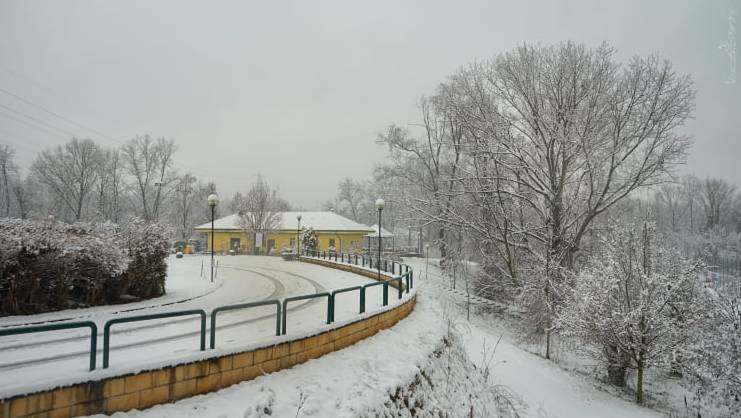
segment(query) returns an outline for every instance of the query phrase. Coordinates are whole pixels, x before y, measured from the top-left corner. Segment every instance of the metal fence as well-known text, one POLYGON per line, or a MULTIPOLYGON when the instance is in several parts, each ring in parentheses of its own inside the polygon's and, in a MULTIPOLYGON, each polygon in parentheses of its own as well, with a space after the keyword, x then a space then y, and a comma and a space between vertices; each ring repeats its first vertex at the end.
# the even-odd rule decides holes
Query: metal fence
POLYGON ((710 281, 718 288, 723 290, 737 297, 741 298, 741 259, 737 258, 710 256, 704 260, 710 281))
MULTIPOLYGON (((339 263, 347 263, 361 267, 374 266, 383 273, 399 274, 384 280, 383 276, 379 276, 378 281, 364 285, 338 289, 330 293, 326 292, 289 297, 282 300, 271 300, 249 303, 215 307, 210 313, 210 349, 216 349, 216 317, 219 312, 273 305, 276 306, 276 335, 287 335, 287 303, 292 302, 320 298, 327 298, 326 324, 332 324, 335 319, 335 306, 337 294, 359 290, 359 314, 364 314, 366 303, 366 289, 375 286, 383 286, 383 306, 388 306, 388 288, 393 283, 399 283, 396 287, 398 299, 402 299, 404 290, 408 293, 413 286, 413 271, 410 266, 392 260, 374 259, 370 257, 347 254, 307 251, 303 257, 312 257, 339 263)), ((200 351, 206 351, 207 320, 208 314, 203 308, 142 315, 119 317, 108 320, 104 325, 103 368, 109 368, 111 327, 116 324, 146 321, 193 315, 200 316, 200 351)), ((96 364, 98 329, 96 324, 90 320, 80 322, 64 322, 52 324, 16 327, 0 329, 0 337, 81 328, 90 328, 91 332, 89 354, 89 371, 95 370, 96 364)))

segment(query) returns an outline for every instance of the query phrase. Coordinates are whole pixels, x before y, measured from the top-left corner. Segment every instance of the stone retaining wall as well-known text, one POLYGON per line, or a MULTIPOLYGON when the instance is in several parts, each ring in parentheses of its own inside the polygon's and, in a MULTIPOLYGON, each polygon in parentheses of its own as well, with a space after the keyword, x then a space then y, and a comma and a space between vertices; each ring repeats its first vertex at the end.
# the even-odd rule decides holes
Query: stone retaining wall
MULTIPOLYGON (((0 401, 0 418, 33 417, 73 417, 100 413, 111 414, 115 412, 146 408, 221 389, 243 381, 251 380, 261 375, 290 367, 343 348, 392 326, 411 312, 416 302, 414 296, 402 304, 389 310, 319 334, 253 350, 185 364, 179 364, 158 369, 63 387, 35 394, 23 395, 0 401)), ((311 260, 328 267, 339 268, 375 278, 374 272, 343 268, 349 266, 339 265, 321 260, 311 260)))

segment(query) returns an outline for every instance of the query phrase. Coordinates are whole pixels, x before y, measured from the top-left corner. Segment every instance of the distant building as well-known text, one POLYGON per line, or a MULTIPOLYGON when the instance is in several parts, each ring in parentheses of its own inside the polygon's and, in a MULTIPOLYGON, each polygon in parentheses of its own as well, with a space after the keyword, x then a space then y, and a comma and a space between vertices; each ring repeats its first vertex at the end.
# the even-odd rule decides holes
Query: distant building
MULTIPOLYGON (((231 250, 243 254, 270 254, 272 249, 277 255, 285 248, 295 249, 298 230, 297 214, 302 216, 301 225, 302 229, 313 228, 317 235, 319 243, 319 250, 325 251, 333 248, 339 252, 361 251, 363 247, 363 240, 366 235, 373 232, 372 228, 346 218, 336 213, 328 211, 310 212, 281 212, 276 214, 278 219, 272 231, 265 232, 266 236, 262 241, 257 233, 243 231, 240 225, 240 217, 237 213, 214 220, 214 248, 217 253, 226 253, 231 250), (254 245, 257 237, 258 246, 254 245)), ((207 222, 194 228, 195 232, 207 234, 207 251, 211 251, 211 222, 207 222)))

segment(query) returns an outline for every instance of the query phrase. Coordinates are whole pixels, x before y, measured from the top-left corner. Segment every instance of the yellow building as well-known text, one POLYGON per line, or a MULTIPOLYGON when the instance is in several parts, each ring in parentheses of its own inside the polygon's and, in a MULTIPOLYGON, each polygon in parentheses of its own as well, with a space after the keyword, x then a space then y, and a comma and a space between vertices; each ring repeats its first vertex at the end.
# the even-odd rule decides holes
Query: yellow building
MULTIPOLYGON (((332 248, 340 252, 347 252, 360 251, 363 247, 363 239, 368 233, 372 233, 373 229, 367 226, 353 221, 333 212, 324 211, 322 212, 282 212, 277 214, 276 226, 270 231, 266 232, 262 240, 257 233, 244 231, 240 226, 240 217, 237 213, 214 220, 214 248, 217 253, 226 253, 231 250, 243 254, 280 254, 283 249, 295 249, 299 224, 297 216, 301 216, 301 229, 313 228, 317 234, 319 250, 325 251, 332 248), (257 249, 255 244, 256 238, 258 243, 257 249)), ((211 221, 195 228, 195 233, 206 233, 208 250, 211 251, 211 221)))

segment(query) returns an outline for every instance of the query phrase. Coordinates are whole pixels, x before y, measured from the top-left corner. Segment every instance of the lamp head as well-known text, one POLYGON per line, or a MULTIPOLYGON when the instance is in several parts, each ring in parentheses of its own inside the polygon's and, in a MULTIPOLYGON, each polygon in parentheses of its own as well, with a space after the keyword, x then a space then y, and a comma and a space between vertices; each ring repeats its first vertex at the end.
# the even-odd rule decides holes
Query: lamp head
POLYGON ((376 200, 375 204, 378 211, 379 211, 383 210, 385 206, 385 202, 384 200, 379 198, 379 199, 376 200))
POLYGON ((300 215, 299 213, 296 217, 297 220, 300 221, 301 221, 302 217, 301 213, 300 215))
POLYGON ((215 193, 213 193, 209 195, 207 199, 208 203, 208 205, 212 207, 216 207, 219 203, 219 196, 215 193))

